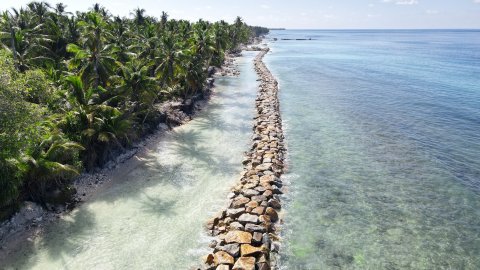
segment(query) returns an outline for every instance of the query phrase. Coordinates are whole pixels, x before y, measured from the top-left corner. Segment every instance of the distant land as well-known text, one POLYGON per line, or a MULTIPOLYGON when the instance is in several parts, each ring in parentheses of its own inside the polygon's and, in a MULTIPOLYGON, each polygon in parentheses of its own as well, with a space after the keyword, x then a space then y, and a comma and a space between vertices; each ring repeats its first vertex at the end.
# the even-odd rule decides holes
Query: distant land
POLYGON ((286 28, 269 28, 269 30, 286 30, 286 28))

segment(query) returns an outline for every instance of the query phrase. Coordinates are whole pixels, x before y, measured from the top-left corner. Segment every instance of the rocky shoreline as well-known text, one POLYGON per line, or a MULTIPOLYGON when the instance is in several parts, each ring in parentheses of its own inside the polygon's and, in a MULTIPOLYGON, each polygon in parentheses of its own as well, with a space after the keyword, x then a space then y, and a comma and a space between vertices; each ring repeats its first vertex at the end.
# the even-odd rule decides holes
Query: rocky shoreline
POLYGON ((283 163, 286 152, 279 107, 278 92, 278 83, 261 59, 269 52, 268 48, 262 50, 255 58, 254 63, 255 69, 260 79, 259 92, 256 99, 256 108, 257 112, 254 118, 252 145, 243 162, 244 169, 239 182, 228 196, 230 200, 227 208, 217 214, 207 222, 206 227, 209 233, 215 237, 210 246, 214 251, 203 258, 203 269, 230 270, 265 270, 278 268, 276 255, 279 250, 279 245, 276 224, 280 221, 279 212, 281 208, 280 194, 282 194, 282 182, 280 178, 285 168, 283 163))
POLYGON ((37 235, 41 235, 48 224, 60 218, 66 213, 75 208, 76 205, 87 201, 96 194, 99 190, 104 188, 114 181, 110 175, 113 171, 142 151, 146 146, 157 140, 164 132, 189 121, 200 111, 206 106, 210 97, 215 92, 211 90, 214 86, 214 76, 238 76, 239 72, 236 68, 235 58, 240 57, 242 53, 235 53, 237 54, 227 55, 223 66, 219 69, 215 68, 209 69, 209 77, 206 83, 207 88, 204 95, 194 97, 189 100, 183 101, 169 101, 157 105, 156 110, 163 116, 155 131, 151 134, 147 135, 134 144, 129 148, 119 153, 101 168, 96 168, 94 173, 83 173, 75 179, 73 184, 76 192, 74 203, 63 205, 50 206, 49 209, 44 209, 40 206, 32 202, 25 202, 18 212, 9 219, 0 223, 0 261, 9 254, 12 248, 14 249, 24 241, 33 241, 37 235))

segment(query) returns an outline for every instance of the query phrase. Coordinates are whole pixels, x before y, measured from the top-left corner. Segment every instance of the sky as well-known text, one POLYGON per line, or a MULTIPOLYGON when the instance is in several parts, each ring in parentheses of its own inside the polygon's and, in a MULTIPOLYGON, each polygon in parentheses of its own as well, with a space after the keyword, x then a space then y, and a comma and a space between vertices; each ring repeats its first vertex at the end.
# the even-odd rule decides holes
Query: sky
MULTIPOLYGON (((459 28, 480 29, 480 0, 275 0, 243 0, 239 1, 213 0, 192 1, 184 0, 77 0, 63 0, 62 2, 67 5, 67 11, 85 11, 97 2, 104 6, 114 15, 129 16, 131 11, 137 7, 145 8, 147 15, 158 17, 163 10, 168 13, 171 18, 195 21, 201 18, 211 21, 225 20, 231 22, 238 16, 242 17, 248 25, 257 25, 269 27, 282 27, 292 29, 404 29, 459 28)), ((19 8, 32 0, 0 0, 0 11, 13 7, 19 8)), ((59 1, 54 0, 46 0, 53 5, 59 1)))

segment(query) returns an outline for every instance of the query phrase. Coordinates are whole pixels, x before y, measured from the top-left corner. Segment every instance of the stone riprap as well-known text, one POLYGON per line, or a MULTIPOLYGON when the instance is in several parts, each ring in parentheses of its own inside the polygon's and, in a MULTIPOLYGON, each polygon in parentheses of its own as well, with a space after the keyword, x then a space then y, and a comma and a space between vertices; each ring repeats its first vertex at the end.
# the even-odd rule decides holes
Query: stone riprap
POLYGON ((275 225, 279 218, 279 212, 281 208, 280 197, 282 186, 280 177, 284 170, 284 160, 285 150, 278 96, 278 83, 262 61, 263 57, 269 52, 268 48, 261 51, 254 60, 254 65, 260 82, 256 105, 257 114, 254 118, 252 145, 243 162, 244 169, 239 182, 228 196, 230 200, 229 206, 207 222, 206 226, 210 234, 216 237, 211 243, 212 253, 203 258, 204 269, 227 269, 232 270, 239 269, 258 269, 262 270, 273 269, 277 268, 272 252, 278 252, 278 238, 276 234, 277 229, 275 225))

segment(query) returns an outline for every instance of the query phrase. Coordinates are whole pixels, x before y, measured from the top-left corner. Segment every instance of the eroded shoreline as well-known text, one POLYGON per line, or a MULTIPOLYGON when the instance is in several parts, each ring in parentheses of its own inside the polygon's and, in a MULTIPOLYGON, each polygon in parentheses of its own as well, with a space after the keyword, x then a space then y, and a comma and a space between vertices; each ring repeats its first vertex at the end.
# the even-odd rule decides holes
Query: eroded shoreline
POLYGON ((283 163, 286 152, 279 106, 278 91, 278 83, 261 59, 269 52, 268 48, 261 51, 256 57, 254 61, 255 70, 259 77, 260 83, 256 100, 256 115, 254 119, 252 145, 243 162, 244 170, 238 183, 229 195, 229 206, 207 222, 206 226, 210 234, 217 237, 210 246, 214 250, 203 259, 205 269, 227 270, 232 269, 275 269, 277 265, 275 253, 278 253, 279 247, 276 224, 279 220, 279 212, 281 208, 281 201, 279 196, 282 192, 282 182, 280 178, 285 168, 283 163))

